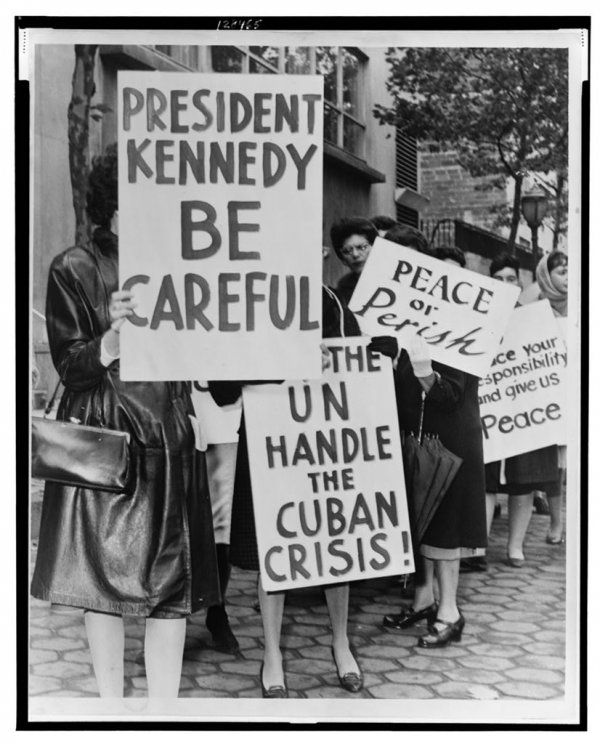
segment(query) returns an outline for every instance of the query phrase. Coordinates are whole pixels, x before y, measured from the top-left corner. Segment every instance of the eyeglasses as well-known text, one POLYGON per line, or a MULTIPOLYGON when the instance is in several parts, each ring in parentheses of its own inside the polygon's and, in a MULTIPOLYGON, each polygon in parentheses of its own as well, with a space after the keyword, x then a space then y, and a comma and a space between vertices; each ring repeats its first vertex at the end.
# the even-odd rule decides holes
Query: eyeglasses
POLYGON ((368 243, 362 243, 364 244, 350 246, 346 247, 342 247, 339 252, 343 256, 347 256, 351 255, 356 252, 362 254, 368 251, 372 246, 368 243))

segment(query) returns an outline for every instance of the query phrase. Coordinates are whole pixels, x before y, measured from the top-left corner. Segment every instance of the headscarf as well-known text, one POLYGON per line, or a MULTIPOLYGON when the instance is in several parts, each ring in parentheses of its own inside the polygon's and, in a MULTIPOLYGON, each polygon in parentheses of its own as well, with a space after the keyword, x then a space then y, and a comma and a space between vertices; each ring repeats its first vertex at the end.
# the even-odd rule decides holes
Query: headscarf
POLYGON ((552 281, 548 267, 549 254, 543 257, 539 262, 536 269, 536 280, 540 288, 540 296, 549 300, 555 316, 559 316, 566 317, 568 306, 568 293, 558 290, 552 281))

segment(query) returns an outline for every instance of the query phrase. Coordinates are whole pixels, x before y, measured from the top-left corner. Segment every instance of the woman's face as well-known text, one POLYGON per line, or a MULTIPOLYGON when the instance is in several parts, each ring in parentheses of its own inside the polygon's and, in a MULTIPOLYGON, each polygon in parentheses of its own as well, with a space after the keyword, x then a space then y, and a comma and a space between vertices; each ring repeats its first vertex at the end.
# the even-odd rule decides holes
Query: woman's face
POLYGON ((550 279, 557 290, 566 294, 568 290, 568 265, 561 265, 555 267, 550 273, 550 279))
POLYGON ((340 253, 341 258, 345 265, 349 267, 354 273, 361 273, 372 246, 363 235, 356 234, 348 236, 344 241, 340 253))

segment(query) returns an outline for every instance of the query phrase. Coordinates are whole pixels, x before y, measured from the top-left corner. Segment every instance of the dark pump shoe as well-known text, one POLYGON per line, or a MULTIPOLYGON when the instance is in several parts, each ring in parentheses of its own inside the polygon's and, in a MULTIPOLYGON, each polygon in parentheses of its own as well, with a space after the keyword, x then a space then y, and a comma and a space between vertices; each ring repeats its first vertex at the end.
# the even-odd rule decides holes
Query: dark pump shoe
POLYGON ((460 560, 460 572, 463 573, 484 572, 488 570, 487 560, 485 556, 474 556, 460 560))
POLYGON ((208 608, 206 616, 206 626, 212 636, 215 645, 215 649, 225 653, 235 654, 239 649, 239 644, 230 627, 227 613, 223 605, 216 605, 208 608))
POLYGON ((353 693, 359 692, 363 687, 363 677, 361 673, 350 672, 343 675, 341 675, 336 661, 334 649, 332 648, 331 650, 339 681, 341 686, 346 690, 353 693))
POLYGON ((431 605, 416 612, 412 607, 397 614, 389 615, 385 615, 383 619, 383 626, 389 628, 397 629, 401 630, 412 626, 421 620, 426 619, 430 622, 434 619, 437 612, 437 603, 435 602, 431 605))
POLYGON ((446 646, 451 642, 460 642, 465 624, 464 616, 461 614, 458 620, 453 623, 446 622, 437 618, 432 626, 430 626, 428 634, 418 639, 418 646, 423 648, 440 647, 446 646))
POLYGON ((507 553, 506 563, 510 566, 514 568, 523 568, 525 564, 525 559, 518 557, 512 557, 507 553))
POLYGON ((234 655, 239 649, 239 644, 231 629, 224 603, 229 580, 231 567, 229 563, 229 548, 227 544, 217 543, 216 548, 218 576, 221 596, 223 600, 221 604, 208 607, 205 624, 212 636, 216 650, 234 655))
POLYGON ((272 686, 267 689, 264 685, 263 678, 264 662, 260 668, 260 680, 262 693, 262 697, 270 699, 279 698, 289 698, 288 691, 285 685, 278 685, 272 686))

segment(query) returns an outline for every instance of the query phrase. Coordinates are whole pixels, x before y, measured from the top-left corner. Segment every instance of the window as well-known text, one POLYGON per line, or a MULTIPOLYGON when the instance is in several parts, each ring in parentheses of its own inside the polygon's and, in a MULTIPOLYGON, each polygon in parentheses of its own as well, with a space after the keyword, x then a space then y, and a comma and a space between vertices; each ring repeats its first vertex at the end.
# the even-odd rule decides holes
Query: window
POLYGON ((185 45, 157 45, 152 47, 157 51, 175 60, 185 66, 193 70, 199 70, 199 55, 197 46, 185 45))
POLYGON ((364 88, 365 56, 356 49, 343 47, 293 47, 251 46, 247 47, 213 46, 211 50, 212 68, 214 72, 240 72, 260 74, 282 73, 287 74, 321 74, 324 78, 324 139, 364 160, 365 125, 364 120, 364 88))

